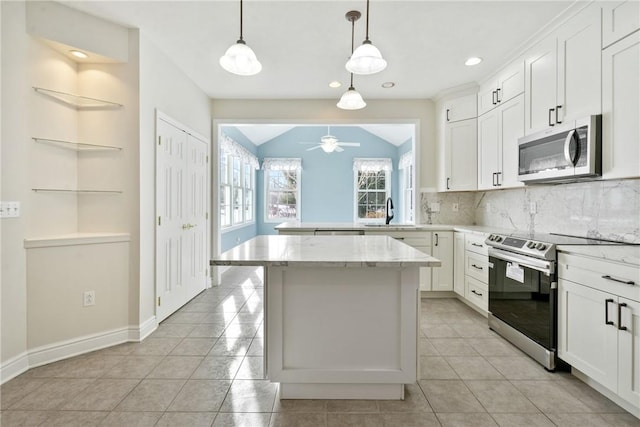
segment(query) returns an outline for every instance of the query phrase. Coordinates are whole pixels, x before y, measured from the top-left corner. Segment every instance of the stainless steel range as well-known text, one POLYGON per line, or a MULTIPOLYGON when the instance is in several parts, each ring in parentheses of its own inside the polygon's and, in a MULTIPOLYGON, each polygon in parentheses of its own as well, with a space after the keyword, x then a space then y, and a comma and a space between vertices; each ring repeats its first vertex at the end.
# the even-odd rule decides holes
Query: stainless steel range
POLYGON ((484 241, 489 247, 489 327, 515 345, 549 370, 555 370, 557 362, 557 292, 556 249, 557 245, 587 245, 620 244, 614 242, 554 234, 521 234, 515 233, 510 235, 492 234, 484 241))

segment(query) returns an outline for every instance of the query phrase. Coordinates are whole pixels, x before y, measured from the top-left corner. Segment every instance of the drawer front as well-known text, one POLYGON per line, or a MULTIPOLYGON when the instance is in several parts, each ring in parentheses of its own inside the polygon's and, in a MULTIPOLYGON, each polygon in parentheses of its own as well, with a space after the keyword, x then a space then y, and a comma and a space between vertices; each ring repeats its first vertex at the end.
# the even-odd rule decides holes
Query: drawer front
POLYGON ((480 308, 485 311, 488 311, 488 286, 485 284, 478 281, 471 277, 467 276, 465 279, 465 297, 467 300, 480 308))
POLYGON ((473 252, 483 255, 488 255, 488 247, 484 242, 487 236, 478 234, 465 234, 465 250, 473 252))
POLYGON ((465 274, 483 283, 488 284, 488 257, 471 252, 467 251, 465 258, 465 274))
POLYGON ((625 264, 593 258, 560 253, 558 259, 558 274, 559 278, 570 281, 599 290, 640 302, 640 268, 625 264))
POLYGON ((412 232, 394 231, 390 231, 386 232, 379 230, 372 231, 366 230, 364 235, 385 235, 393 238, 409 245, 413 247, 431 247, 431 236, 432 236, 430 232, 412 232))

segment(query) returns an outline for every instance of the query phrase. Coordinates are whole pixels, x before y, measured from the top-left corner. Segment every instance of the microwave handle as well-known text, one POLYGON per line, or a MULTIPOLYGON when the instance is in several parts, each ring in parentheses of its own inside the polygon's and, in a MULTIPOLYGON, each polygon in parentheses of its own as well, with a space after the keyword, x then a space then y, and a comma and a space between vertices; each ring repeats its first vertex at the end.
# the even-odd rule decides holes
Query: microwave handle
POLYGON ((575 154, 572 158, 571 153, 571 148, 573 141, 577 145, 578 143, 576 130, 572 129, 567 135, 564 146, 564 156, 566 161, 573 166, 575 166, 579 154, 577 149, 575 150, 575 154))

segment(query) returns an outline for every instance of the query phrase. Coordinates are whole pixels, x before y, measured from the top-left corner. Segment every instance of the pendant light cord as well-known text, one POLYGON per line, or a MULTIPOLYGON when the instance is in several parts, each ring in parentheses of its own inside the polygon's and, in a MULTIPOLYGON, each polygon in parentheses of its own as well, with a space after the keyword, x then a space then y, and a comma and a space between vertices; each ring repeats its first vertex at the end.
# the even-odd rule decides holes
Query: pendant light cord
MULTIPOLYGON (((353 15, 350 19, 352 24, 352 32, 351 49, 351 53, 353 56, 354 48, 354 33, 355 21, 356 19, 353 15)), ((353 73, 350 73, 350 88, 348 89, 353 89, 353 73)))
POLYGON ((244 40, 243 39, 243 0, 240 0, 240 41, 244 40))
POLYGON ((369 32, 369 0, 367 0, 366 17, 366 34, 365 41, 369 41, 369 36, 368 38, 369 32))

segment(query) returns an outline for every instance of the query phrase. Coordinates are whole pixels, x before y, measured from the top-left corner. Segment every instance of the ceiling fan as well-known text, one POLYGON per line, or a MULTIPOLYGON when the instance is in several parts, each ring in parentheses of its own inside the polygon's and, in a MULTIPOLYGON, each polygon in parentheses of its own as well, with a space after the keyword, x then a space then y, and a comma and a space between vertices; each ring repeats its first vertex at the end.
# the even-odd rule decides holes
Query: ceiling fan
POLYGON ((340 142, 335 136, 331 135, 330 130, 330 125, 328 127, 327 135, 321 137, 319 142, 300 142, 300 144, 315 144, 315 146, 307 149, 307 151, 314 150, 320 148, 327 153, 335 152, 341 152, 345 150, 341 147, 348 146, 359 147, 361 143, 353 142, 340 142))

